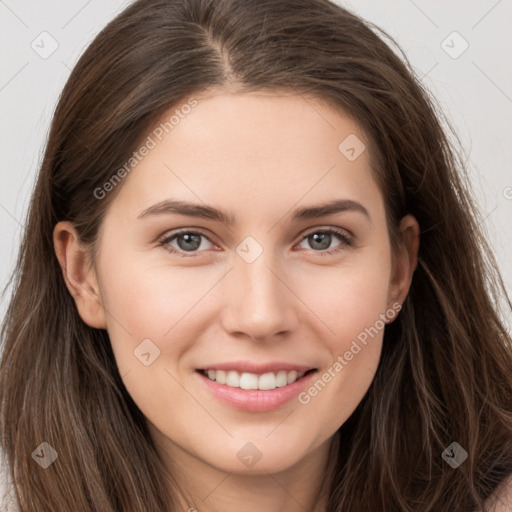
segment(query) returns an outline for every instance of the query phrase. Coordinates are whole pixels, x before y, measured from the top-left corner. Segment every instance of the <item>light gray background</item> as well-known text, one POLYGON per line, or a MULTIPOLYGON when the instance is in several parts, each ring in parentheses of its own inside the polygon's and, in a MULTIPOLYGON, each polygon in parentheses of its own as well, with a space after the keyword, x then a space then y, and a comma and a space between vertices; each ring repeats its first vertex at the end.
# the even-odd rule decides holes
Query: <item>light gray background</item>
MULTIPOLYGON (((512 234, 510 224, 512 216, 512 65, 512 0, 363 0, 343 1, 339 4, 350 8, 383 28, 395 38, 405 51, 423 81, 436 97, 456 129, 464 145, 477 199, 481 208, 481 219, 493 246, 509 293, 512 289, 512 234), (458 56, 466 44, 470 46, 458 56)), ((71 70, 78 58, 95 36, 130 1, 112 0, 0 0, 0 142, 0 287, 4 286, 13 268, 30 196, 48 132, 50 120, 59 95, 71 70), (59 45, 51 55, 42 57, 32 47, 41 53, 51 51, 52 37, 59 45), (47 31, 50 36, 40 34, 47 31)), ((5 313, 7 298, 0 305, 0 320, 5 313)))

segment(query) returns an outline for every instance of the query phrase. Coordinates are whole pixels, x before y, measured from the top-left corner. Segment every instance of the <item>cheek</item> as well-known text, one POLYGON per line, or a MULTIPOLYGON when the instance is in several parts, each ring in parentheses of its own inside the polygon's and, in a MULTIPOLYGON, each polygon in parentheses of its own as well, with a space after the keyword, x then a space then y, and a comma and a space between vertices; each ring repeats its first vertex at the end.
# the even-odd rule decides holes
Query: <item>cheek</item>
POLYGON ((368 375, 368 369, 375 370, 379 360, 383 332, 386 316, 388 281, 387 274, 360 272, 354 270, 341 281, 339 290, 332 294, 329 308, 330 324, 334 333, 329 338, 329 350, 332 355, 333 363, 341 356, 344 361, 343 372, 351 374, 353 378, 352 383, 356 383, 360 376, 368 375))
MULTIPOLYGON (((111 247, 111 258, 105 257, 101 269, 102 297, 108 320, 108 330, 118 367, 129 393, 148 418, 170 406, 178 410, 193 413, 194 403, 188 399, 173 376, 183 377, 179 371, 190 350, 202 336, 209 322, 215 322, 215 312, 230 304, 228 281, 219 281, 227 268, 211 265, 190 267, 159 263, 150 265, 143 253, 111 247), (146 358, 153 361, 148 367, 134 353, 144 340, 151 340, 138 355, 150 353, 146 358), (165 390, 163 395, 154 390, 165 390)), ((323 381, 310 394, 311 404, 303 412, 308 417, 324 417, 326 425, 337 428, 353 411, 370 385, 380 357, 382 334, 380 315, 385 314, 390 271, 390 259, 386 244, 382 244, 383 250, 366 250, 336 266, 298 264, 287 268, 282 276, 300 300, 291 297, 283 302, 283 308, 294 307, 299 319, 296 335, 304 333, 317 343, 326 366, 318 377, 323 381)))
MULTIPOLYGON (((325 327, 322 331, 322 338, 327 341, 332 352, 344 351, 351 341, 368 328, 373 326, 387 310, 391 265, 391 257, 386 245, 382 244, 383 249, 363 251, 342 263, 331 267, 313 266, 305 273, 302 268, 298 270, 297 276, 291 278, 296 286, 294 290, 303 301, 309 311, 317 317, 317 324, 321 323, 325 327)), ((312 319, 308 324, 313 325, 312 319)))
MULTIPOLYGON (((120 249, 116 254, 117 258, 105 259, 102 269, 102 298, 107 315, 108 332, 117 366, 129 393, 145 414, 162 408, 162 399, 154 389, 169 390, 169 396, 181 396, 171 375, 177 375, 178 364, 199 336, 197 324, 193 319, 197 302, 212 286, 208 279, 195 280, 191 284, 191 275, 185 268, 160 267, 148 267, 143 258, 124 254, 120 249)), ((184 403, 179 406, 186 408, 188 404, 184 403)))
POLYGON ((328 431, 334 431, 348 419, 364 396, 372 382, 379 363, 386 318, 391 321, 396 315, 396 311, 388 307, 388 292, 391 263, 389 252, 385 251, 373 253, 369 258, 363 257, 350 267, 331 269, 331 272, 318 272, 317 278, 307 282, 315 282, 314 292, 304 284, 303 293, 307 295, 308 304, 328 329, 322 329, 324 346, 331 356, 320 371, 317 378, 299 398, 300 403, 304 405, 307 418, 323 418, 323 423, 328 431))
POLYGON ((344 279, 343 288, 337 302, 336 328, 340 335, 340 339, 344 341, 339 345, 339 350, 346 349, 349 342, 356 338, 361 339, 360 335, 377 323, 381 330, 383 326, 379 319, 386 310, 388 295, 389 274, 385 272, 369 272, 367 267, 364 271, 354 271, 344 279))
MULTIPOLYGON (((144 415, 151 420, 170 426, 169 415, 171 410, 180 410, 179 418, 186 417, 197 406, 184 391, 179 383, 183 376, 180 372, 180 362, 200 336, 199 323, 193 320, 200 310, 199 300, 208 293, 214 282, 213 276, 192 279, 193 269, 160 265, 149 267, 142 256, 137 257, 136 253, 124 254, 122 250, 116 250, 116 258, 105 259, 102 268, 102 298, 107 315, 108 332, 117 365, 127 391, 144 415)), ((172 421, 172 428, 179 432, 184 429, 179 420, 172 421)))
POLYGON ((134 252, 106 262, 102 268, 102 299, 109 318, 109 331, 124 331, 124 337, 127 333, 136 338, 153 338, 160 341, 172 336, 173 330, 179 328, 184 324, 190 324, 190 318, 194 313, 200 299, 206 296, 215 283, 216 275, 211 269, 168 265, 164 264, 148 265, 148 258, 134 252))

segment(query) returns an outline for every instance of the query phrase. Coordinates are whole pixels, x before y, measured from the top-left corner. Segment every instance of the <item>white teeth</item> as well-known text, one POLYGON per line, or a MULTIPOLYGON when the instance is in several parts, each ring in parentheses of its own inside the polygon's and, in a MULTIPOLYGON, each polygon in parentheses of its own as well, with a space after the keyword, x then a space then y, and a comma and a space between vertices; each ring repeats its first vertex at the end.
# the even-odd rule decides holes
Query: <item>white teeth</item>
POLYGON ((302 377, 306 372, 298 372, 294 370, 289 372, 282 370, 276 373, 270 372, 259 375, 247 372, 241 374, 233 370, 229 371, 215 370, 210 369, 206 373, 209 379, 216 381, 220 384, 224 384, 230 387, 236 387, 247 390, 272 390, 278 387, 283 387, 294 382, 302 377))
POLYGON ((226 380, 225 384, 231 387, 240 387, 240 374, 236 371, 228 371, 226 376, 226 380))
POLYGON ((257 375, 249 373, 242 373, 240 377, 240 388, 248 390, 251 389, 258 389, 258 384, 259 384, 257 375))
MULTIPOLYGON (((297 380, 298 372, 296 371, 292 371, 287 374, 287 383, 290 384, 297 380)), ((303 371, 302 373, 304 373, 303 371)))
POLYGON ((285 371, 280 371, 277 373, 276 382, 276 386, 278 387, 282 387, 287 385, 287 372, 285 371))
POLYGON ((266 373, 259 376, 259 382, 258 389, 263 390, 271 390, 276 388, 276 377, 274 373, 270 372, 271 373, 266 373))

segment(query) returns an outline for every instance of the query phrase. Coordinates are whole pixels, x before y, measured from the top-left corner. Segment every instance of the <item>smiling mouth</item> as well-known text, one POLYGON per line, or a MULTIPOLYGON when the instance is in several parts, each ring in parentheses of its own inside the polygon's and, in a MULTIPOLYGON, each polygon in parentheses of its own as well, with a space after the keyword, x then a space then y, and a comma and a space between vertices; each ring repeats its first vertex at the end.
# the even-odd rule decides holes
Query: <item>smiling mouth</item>
POLYGON ((290 371, 283 370, 275 372, 269 372, 262 374, 258 374, 246 372, 241 373, 234 370, 223 371, 225 370, 199 369, 197 371, 209 379, 225 386, 247 390, 260 390, 264 391, 284 387, 293 383, 318 370, 314 368, 307 371, 299 371, 294 370, 290 371))

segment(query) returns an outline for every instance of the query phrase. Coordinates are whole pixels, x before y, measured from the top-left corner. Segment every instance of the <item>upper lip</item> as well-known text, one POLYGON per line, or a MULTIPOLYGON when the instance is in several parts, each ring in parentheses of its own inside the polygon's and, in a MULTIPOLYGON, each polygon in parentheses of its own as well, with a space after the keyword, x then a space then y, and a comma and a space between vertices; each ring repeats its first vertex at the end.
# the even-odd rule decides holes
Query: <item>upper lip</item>
POLYGON ((211 364, 198 368, 198 370, 222 370, 226 371, 233 370, 242 373, 264 374, 270 372, 277 372, 281 370, 289 371, 295 371, 299 372, 317 369, 313 366, 294 364, 287 362, 280 362, 278 361, 258 364, 250 361, 234 361, 232 362, 228 362, 211 364))

